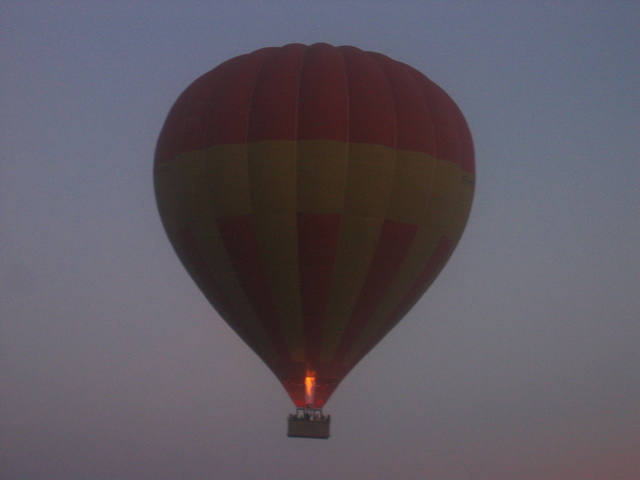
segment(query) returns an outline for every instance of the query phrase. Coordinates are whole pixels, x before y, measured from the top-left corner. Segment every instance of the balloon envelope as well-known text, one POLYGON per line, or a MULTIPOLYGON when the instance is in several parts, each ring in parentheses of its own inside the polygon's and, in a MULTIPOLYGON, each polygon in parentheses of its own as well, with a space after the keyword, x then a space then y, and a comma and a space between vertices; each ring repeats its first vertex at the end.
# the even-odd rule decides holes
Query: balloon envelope
POLYGON ((458 242, 470 210, 474 181, 474 155, 470 133, 460 110, 443 90, 415 69, 380 54, 345 46, 291 44, 278 48, 265 48, 229 60, 197 79, 180 96, 169 113, 157 143, 154 167, 155 195, 166 232, 185 268, 220 315, 271 369, 299 408, 310 402, 305 393, 305 377, 315 377, 314 407, 322 407, 347 373, 393 328, 436 278, 458 242))

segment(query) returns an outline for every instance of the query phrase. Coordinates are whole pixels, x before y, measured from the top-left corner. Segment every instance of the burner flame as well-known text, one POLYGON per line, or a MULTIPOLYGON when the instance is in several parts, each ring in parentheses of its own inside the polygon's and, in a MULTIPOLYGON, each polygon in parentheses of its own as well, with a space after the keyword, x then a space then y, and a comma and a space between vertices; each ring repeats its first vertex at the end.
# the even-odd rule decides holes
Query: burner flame
POLYGON ((311 371, 307 371, 307 375, 305 379, 305 403, 309 406, 313 406, 314 402, 315 391, 316 383, 315 372, 311 371))

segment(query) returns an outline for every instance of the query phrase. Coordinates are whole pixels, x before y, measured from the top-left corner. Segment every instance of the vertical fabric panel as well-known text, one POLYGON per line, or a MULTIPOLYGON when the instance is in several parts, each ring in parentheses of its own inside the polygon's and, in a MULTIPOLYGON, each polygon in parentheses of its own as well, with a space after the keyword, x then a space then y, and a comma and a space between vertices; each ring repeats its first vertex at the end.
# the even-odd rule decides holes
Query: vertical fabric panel
POLYGON ((402 65, 381 54, 372 53, 368 54, 375 60, 385 73, 393 97, 396 127, 396 143, 395 148, 402 150, 427 153, 433 156, 435 152, 435 130, 428 101, 423 94, 421 87, 406 66, 402 65))
POLYGON ((266 283, 263 295, 269 294, 274 305, 274 322, 278 323, 285 337, 292 358, 296 361, 304 361, 302 328, 300 324, 300 303, 296 222, 296 146, 293 141, 253 141, 247 145, 248 169, 251 196, 252 216, 259 256, 256 260, 264 270, 266 283))
POLYGON ((459 141, 458 121, 457 117, 458 113, 457 107, 446 93, 437 85, 416 70, 408 67, 413 76, 421 88, 424 98, 429 102, 429 110, 435 126, 435 149, 432 155, 436 158, 448 161, 460 165, 463 163, 459 141))
POLYGON ((298 117, 298 140, 324 140, 347 141, 349 132, 349 123, 348 104, 349 100, 347 78, 344 61, 340 50, 335 47, 325 44, 316 44, 308 48, 301 74, 298 117))
POLYGON ((253 220, 251 216, 221 218, 217 221, 227 254, 250 301, 274 347, 282 359, 286 361, 290 359, 289 349, 284 337, 278 318, 277 311, 271 293, 271 287, 267 279, 262 260, 253 220))
POLYGON ((321 347, 319 340, 322 336, 328 312, 328 303, 335 266, 337 247, 341 221, 340 216, 336 214, 298 213, 298 242, 299 248, 300 290, 302 306, 302 321, 304 330, 306 359, 311 365, 315 364, 319 356, 321 347))
POLYGON ((300 286, 307 361, 316 367, 322 348, 321 342, 328 319, 330 298, 336 267, 337 253, 342 220, 340 214, 344 206, 349 152, 345 143, 349 134, 349 94, 345 62, 339 49, 325 44, 317 44, 308 49, 300 81, 300 100, 298 116, 298 221, 298 242, 300 254, 300 286))
POLYGON ((233 144, 246 143, 248 139, 248 129, 251 100, 257 78, 263 67, 264 62, 278 49, 272 48, 266 48, 241 57, 241 61, 236 64, 230 64, 217 93, 216 100, 207 114, 202 120, 207 125, 207 134, 208 146, 227 144, 233 144))
POLYGON ((355 47, 339 47, 345 60, 348 83, 349 107, 349 141, 357 143, 367 143, 387 146, 395 149, 396 141, 395 115, 392 96, 387 79, 379 65, 368 55, 355 47))
POLYGON ((248 142, 268 140, 296 140, 298 97, 299 92, 300 72, 302 68, 306 47, 298 44, 293 44, 276 50, 264 63, 261 71, 256 81, 252 96, 249 115, 249 125, 248 142))

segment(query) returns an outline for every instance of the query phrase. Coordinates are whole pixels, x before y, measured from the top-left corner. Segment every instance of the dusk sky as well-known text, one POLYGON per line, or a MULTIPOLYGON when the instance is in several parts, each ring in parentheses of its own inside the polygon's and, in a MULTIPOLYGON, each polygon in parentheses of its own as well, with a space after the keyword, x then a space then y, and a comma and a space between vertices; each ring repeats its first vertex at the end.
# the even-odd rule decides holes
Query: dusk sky
POLYGON ((0 11, 0 480, 227 480, 281 479, 322 480, 638 480, 640 473, 640 2, 634 1, 98 1, 3 1, 0 11), (229 58, 267 46, 292 43, 350 45, 384 54, 415 67, 445 89, 462 109, 475 139, 477 177, 475 199, 465 234, 445 269, 414 309, 345 379, 324 409, 333 416, 330 440, 291 439, 286 437, 286 417, 295 407, 274 375, 217 315, 182 267, 163 231, 153 195, 152 166, 156 140, 171 104, 194 79, 229 58))

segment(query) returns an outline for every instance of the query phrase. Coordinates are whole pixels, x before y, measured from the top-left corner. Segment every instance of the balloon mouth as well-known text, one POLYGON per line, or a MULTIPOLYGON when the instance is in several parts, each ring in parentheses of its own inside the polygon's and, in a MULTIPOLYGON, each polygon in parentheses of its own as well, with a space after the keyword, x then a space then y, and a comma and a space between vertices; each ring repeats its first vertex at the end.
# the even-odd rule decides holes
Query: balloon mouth
POLYGON ((280 381, 296 407, 303 408, 322 408, 326 403, 339 384, 338 380, 327 379, 313 375, 305 375, 307 376, 291 377, 280 381))
POLYGON ((307 371, 307 375, 305 378, 305 404, 308 406, 313 407, 314 403, 315 396, 316 380, 314 371, 307 371))

